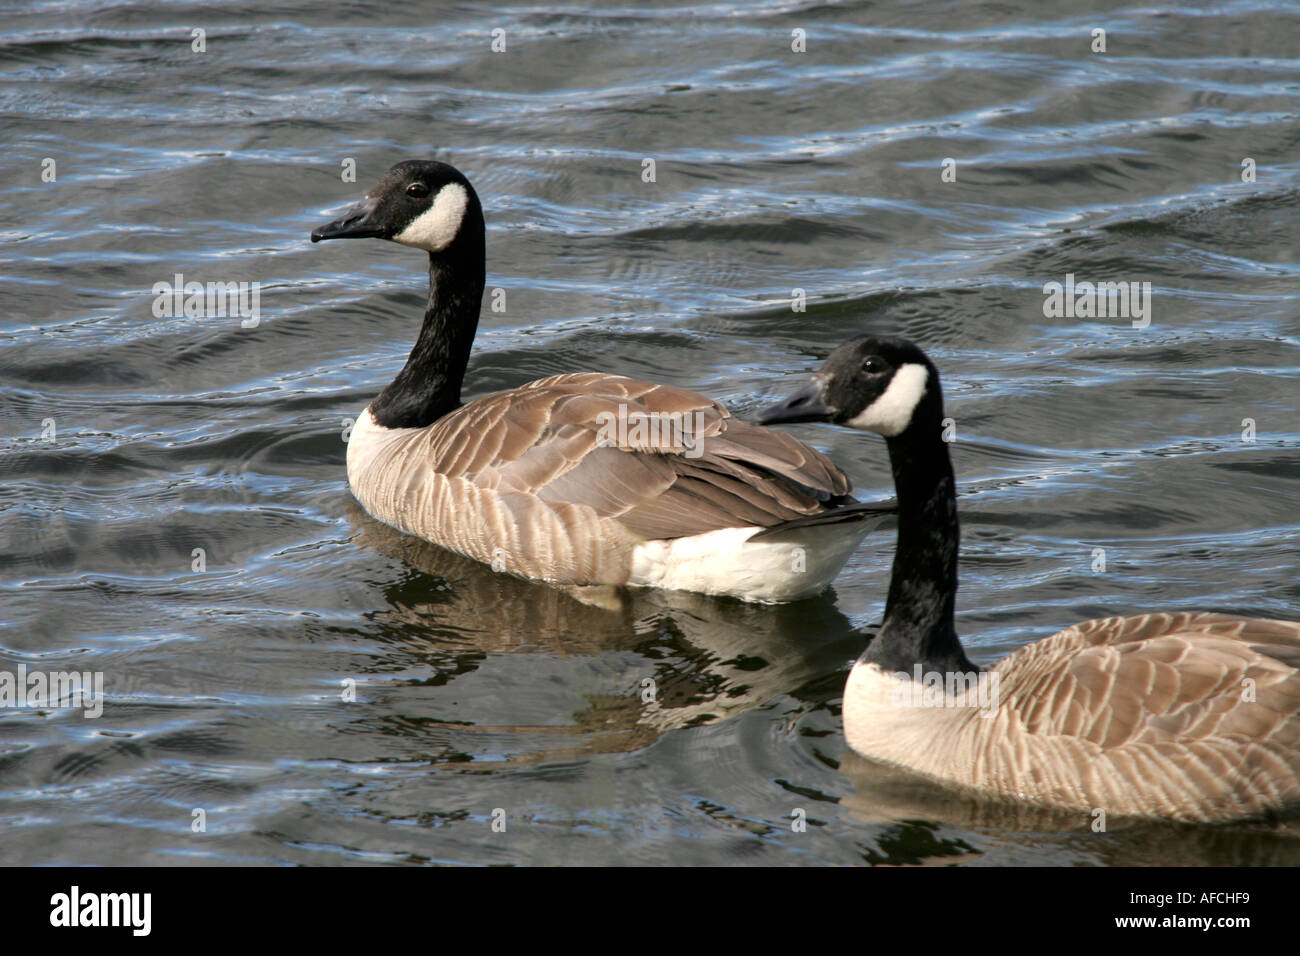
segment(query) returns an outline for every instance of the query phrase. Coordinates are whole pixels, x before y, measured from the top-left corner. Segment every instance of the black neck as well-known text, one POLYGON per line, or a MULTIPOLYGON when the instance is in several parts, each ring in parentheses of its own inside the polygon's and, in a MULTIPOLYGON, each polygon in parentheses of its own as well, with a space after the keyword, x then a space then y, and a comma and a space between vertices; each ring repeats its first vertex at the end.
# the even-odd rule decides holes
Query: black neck
POLYGON ((879 664, 884 670, 914 672, 915 664, 921 664, 923 671, 952 672, 977 672, 965 655, 955 631, 954 620, 959 532, 953 472, 947 444, 943 441, 938 415, 915 422, 903 433, 887 441, 898 501, 898 538, 883 626, 864 654, 863 660, 879 664))
POLYGON ((461 389, 478 323, 485 280, 483 232, 480 224, 478 231, 464 228, 451 249, 437 255, 430 253, 428 305, 420 335, 403 368, 392 382, 369 407, 377 423, 386 428, 424 428, 461 405, 461 389))

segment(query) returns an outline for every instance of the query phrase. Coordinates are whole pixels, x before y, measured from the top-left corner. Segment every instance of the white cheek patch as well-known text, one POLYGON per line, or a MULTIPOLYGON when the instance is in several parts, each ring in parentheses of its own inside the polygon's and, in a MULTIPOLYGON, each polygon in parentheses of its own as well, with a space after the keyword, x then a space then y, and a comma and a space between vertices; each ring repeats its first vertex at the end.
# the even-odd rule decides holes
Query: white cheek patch
POLYGON ((394 236, 395 242, 434 252, 442 251, 453 241, 461 226, 469 199, 467 190, 459 183, 450 183, 440 189, 431 207, 405 227, 401 232, 394 236))
POLYGON ((846 423, 849 427, 876 432, 886 437, 896 436, 908 427, 915 409, 925 394, 928 378, 928 370, 923 364, 907 363, 898 368, 884 393, 857 416, 846 423))

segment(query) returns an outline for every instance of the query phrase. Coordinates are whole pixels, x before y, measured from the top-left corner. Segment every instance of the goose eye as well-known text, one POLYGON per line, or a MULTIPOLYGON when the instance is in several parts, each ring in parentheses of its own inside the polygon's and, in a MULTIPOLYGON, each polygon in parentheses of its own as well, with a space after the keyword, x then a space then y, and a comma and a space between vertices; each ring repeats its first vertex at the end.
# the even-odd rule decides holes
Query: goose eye
POLYGON ((884 370, 884 365, 882 361, 874 357, 864 359, 862 366, 862 370, 869 374, 873 374, 878 373, 884 370))
POLYGON ((407 186, 406 190, 406 194, 414 198, 426 198, 429 194, 429 190, 428 186, 420 182, 415 182, 407 186))

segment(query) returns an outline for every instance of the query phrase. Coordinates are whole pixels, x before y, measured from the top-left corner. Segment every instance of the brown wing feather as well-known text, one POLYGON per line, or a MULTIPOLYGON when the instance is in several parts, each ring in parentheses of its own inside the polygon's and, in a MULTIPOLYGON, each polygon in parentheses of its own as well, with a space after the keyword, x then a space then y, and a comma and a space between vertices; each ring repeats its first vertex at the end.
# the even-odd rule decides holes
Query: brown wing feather
POLYGON ((553 506, 562 503, 593 509, 598 516, 613 519, 640 537, 673 538, 748 524, 765 527, 834 508, 844 501, 852 487, 846 475, 826 457, 785 434, 734 420, 722 405, 696 393, 616 376, 585 373, 555 376, 473 401, 431 427, 435 472, 464 478, 480 488, 534 495, 553 506), (620 437, 600 426, 617 418, 665 421, 667 416, 691 416, 684 442, 666 430, 639 435, 630 427, 623 447, 600 447, 601 438, 620 437))

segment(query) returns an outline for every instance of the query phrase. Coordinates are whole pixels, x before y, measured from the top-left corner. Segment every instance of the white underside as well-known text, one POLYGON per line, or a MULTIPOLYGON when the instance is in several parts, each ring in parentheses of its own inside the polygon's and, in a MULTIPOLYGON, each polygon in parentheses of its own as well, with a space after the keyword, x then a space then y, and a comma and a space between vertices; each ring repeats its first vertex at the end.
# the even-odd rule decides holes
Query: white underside
POLYGON ((749 541, 762 528, 754 527, 729 528, 678 539, 648 541, 635 548, 629 584, 736 597, 750 602, 777 603, 802 599, 820 593, 833 581, 868 530, 865 522, 852 522, 843 524, 818 526, 785 533, 777 540, 749 541))

